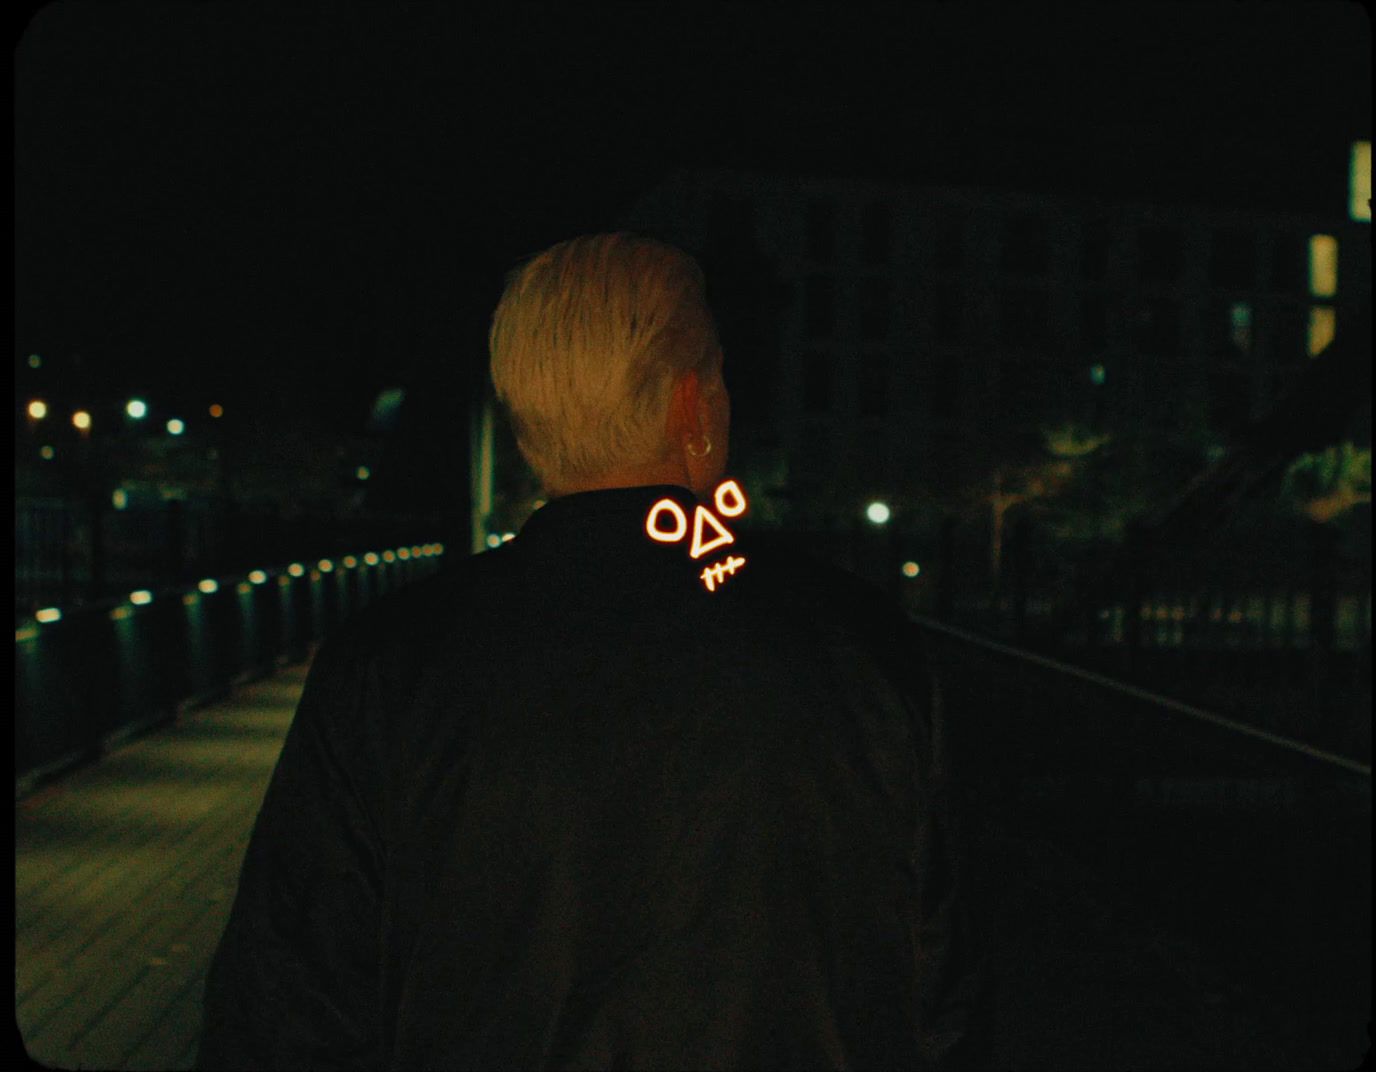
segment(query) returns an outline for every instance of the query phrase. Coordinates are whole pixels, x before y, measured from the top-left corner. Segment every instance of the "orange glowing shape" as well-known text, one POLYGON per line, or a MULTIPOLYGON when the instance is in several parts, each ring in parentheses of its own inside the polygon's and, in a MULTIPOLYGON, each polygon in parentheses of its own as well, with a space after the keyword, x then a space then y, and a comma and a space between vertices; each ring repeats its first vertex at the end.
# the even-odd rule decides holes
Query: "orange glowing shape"
POLYGON ((744 565, 746 561, 745 557, 735 556, 729 556, 726 560, 704 568, 700 576, 709 592, 714 592, 717 585, 723 583, 727 575, 734 575, 739 567, 744 565))
POLYGON ((682 539, 687 533, 687 519, 681 507, 673 499, 665 498, 655 503, 646 518, 645 527, 648 536, 658 542, 671 543, 682 539), (671 534, 658 527, 657 520, 663 512, 671 513, 675 523, 675 529, 671 534))
POLYGON ((694 522, 693 541, 690 553, 691 558, 696 559, 718 547, 734 542, 734 537, 711 512, 700 505, 695 509, 694 522), (717 535, 706 543, 703 542, 704 523, 714 529, 717 535))
POLYGON ((742 490, 737 482, 733 479, 724 482, 718 486, 715 492, 714 500, 717 512, 726 517, 737 517, 746 510, 746 499, 742 490))

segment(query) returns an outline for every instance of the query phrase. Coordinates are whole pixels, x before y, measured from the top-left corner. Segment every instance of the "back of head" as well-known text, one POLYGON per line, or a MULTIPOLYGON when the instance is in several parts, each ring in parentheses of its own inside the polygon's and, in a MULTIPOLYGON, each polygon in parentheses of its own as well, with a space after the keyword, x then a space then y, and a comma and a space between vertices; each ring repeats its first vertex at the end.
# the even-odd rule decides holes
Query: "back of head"
POLYGON ((624 232, 578 237, 558 244, 528 259, 509 274, 489 334, 491 376, 498 398, 509 415, 520 451, 548 490, 583 485, 607 472, 662 461, 667 455, 665 419, 675 379, 690 370, 705 371, 714 359, 718 340, 706 305, 702 270, 689 255, 665 243, 624 232))

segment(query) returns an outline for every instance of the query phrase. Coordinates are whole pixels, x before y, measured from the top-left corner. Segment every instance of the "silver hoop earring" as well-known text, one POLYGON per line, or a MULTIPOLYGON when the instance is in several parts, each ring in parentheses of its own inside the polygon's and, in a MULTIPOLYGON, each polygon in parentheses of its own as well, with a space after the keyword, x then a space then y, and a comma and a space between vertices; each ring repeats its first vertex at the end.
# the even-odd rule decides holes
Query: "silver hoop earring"
POLYGON ((692 440, 686 441, 685 448, 688 454, 695 458, 702 458, 710 454, 712 447, 711 440, 706 436, 702 436, 705 446, 701 453, 696 452, 692 450, 692 440))

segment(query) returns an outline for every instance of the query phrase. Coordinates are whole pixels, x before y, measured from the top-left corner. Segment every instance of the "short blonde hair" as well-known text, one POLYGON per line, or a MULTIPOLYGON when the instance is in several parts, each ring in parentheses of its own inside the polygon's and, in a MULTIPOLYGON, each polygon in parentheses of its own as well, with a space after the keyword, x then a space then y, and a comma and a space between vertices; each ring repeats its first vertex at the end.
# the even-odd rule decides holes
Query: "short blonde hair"
POLYGON ((705 375, 711 368, 718 349, 716 330, 706 304, 703 274, 693 257, 666 243, 624 232, 577 237, 538 253, 511 271, 493 317, 489 338, 491 377, 498 399, 508 414, 521 453, 549 491, 574 487, 622 467, 661 462, 668 456, 665 422, 674 381, 691 369, 705 375))

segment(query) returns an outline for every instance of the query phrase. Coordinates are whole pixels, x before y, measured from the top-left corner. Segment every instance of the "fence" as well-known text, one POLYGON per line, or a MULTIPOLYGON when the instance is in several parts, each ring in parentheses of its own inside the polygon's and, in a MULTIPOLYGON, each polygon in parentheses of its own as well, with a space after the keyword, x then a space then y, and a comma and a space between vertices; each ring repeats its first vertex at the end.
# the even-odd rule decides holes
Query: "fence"
POLYGON ((96 602, 133 589, 185 584, 200 577, 250 569, 264 562, 283 562, 312 556, 339 555, 355 547, 409 545, 453 527, 434 517, 308 514, 296 515, 239 509, 232 502, 215 499, 170 500, 158 503, 130 503, 126 509, 113 509, 107 500, 89 501, 24 498, 15 503, 15 599, 17 616, 30 616, 39 608, 51 605, 65 607, 96 602))
MULTIPOLYGON (((1367 1047, 1371 991, 1371 777, 1370 766, 1103 676, 920 617, 917 622, 943 695, 953 766, 950 781, 972 819, 1034 842, 1055 844, 1117 887, 1125 904, 1207 951, 1244 991, 1238 999, 1283 1042, 1273 1067, 1355 1067, 1367 1047)), ((1020 906, 1002 903, 989 911, 1016 915, 1020 906)))
POLYGON ((987 526, 951 524, 925 547, 867 528, 852 534, 807 534, 805 548, 861 574, 893 594, 908 611, 1096 671, 1367 762, 1371 759, 1371 598, 1369 510, 1354 519, 1349 532, 1298 522, 1282 533, 1277 525, 1217 533, 1211 543, 1186 549, 1159 549, 1104 569, 1111 548, 1091 548, 1075 557, 1041 537, 1024 516, 1010 525, 998 584, 991 580, 987 526), (921 566, 907 579, 899 568, 908 559, 921 566))
POLYGON ((194 586, 141 591, 72 610, 45 609, 37 621, 16 628, 15 741, 16 795, 23 795, 45 778, 101 754, 122 739, 172 719, 178 711, 217 696, 236 683, 269 673, 278 665, 305 659, 312 645, 361 606, 438 568, 444 545, 425 544, 202 579, 194 586))

